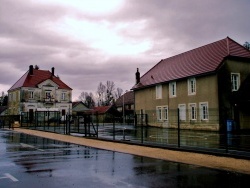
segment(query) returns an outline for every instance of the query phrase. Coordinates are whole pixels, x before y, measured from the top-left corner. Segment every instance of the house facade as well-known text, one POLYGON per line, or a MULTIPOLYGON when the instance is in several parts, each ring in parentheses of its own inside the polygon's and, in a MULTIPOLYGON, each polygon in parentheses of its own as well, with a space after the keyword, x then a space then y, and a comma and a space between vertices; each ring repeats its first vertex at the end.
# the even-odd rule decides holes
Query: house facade
POLYGON ((248 77, 250 74, 250 51, 245 48, 230 38, 228 37, 218 41, 166 59, 162 60, 141 77, 140 77, 138 69, 136 75, 136 84, 133 88, 135 95, 135 109, 136 113, 143 113, 148 114, 148 121, 149 125, 162 127, 177 128, 178 124, 183 129, 189 129, 210 130, 217 131, 226 129, 230 122, 235 129, 250 129, 249 119, 250 112, 245 105, 250 98, 247 94, 248 90, 241 87, 248 84, 248 77), (240 96, 246 96, 244 100, 239 100, 240 96))
POLYGON ((72 89, 67 85, 58 77, 54 75, 55 68, 51 68, 51 72, 47 70, 41 70, 37 67, 34 68, 31 64, 28 71, 8 90, 8 115, 18 115, 24 112, 28 112, 31 118, 35 111, 58 111, 61 115, 72 114, 72 89))

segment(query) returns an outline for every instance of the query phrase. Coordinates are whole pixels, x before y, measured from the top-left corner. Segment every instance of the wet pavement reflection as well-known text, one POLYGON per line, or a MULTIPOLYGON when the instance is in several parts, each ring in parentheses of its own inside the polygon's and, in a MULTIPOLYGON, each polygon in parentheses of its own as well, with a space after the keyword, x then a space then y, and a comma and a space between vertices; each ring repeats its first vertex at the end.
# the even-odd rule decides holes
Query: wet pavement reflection
POLYGON ((76 145, 67 143, 18 133, 0 129, 0 187, 56 187, 112 187, 136 187, 140 188, 149 187, 225 187, 248 187, 250 182, 250 175, 243 174, 200 167, 193 165, 189 165, 126 154, 76 145))

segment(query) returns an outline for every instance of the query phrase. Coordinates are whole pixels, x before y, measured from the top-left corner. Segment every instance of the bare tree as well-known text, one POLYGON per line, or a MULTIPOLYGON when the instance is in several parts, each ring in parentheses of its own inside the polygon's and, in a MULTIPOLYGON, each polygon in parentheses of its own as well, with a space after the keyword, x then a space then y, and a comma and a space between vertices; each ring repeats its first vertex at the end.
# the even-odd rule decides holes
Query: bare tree
POLYGON ((250 43, 249 42, 245 42, 243 45, 246 49, 250 50, 250 43))
POLYGON ((114 95, 115 96, 115 100, 116 100, 120 97, 122 96, 123 92, 124 91, 120 88, 117 88, 114 95))
POLYGON ((101 83, 103 82, 100 82, 97 88, 97 104, 98 106, 102 106, 106 103, 103 101, 105 101, 104 97, 105 97, 106 86, 101 83))
POLYGON ((107 81, 106 84, 105 100, 105 105, 112 105, 114 100, 115 100, 114 95, 115 89, 115 85, 113 81, 107 81))
POLYGON ((2 93, 0 97, 0 106, 7 106, 8 104, 8 95, 6 94, 2 91, 2 93))
POLYGON ((95 102, 93 93, 91 92, 87 93, 89 92, 82 92, 79 97, 79 101, 80 100, 87 106, 85 107, 92 108, 95 106, 95 102))

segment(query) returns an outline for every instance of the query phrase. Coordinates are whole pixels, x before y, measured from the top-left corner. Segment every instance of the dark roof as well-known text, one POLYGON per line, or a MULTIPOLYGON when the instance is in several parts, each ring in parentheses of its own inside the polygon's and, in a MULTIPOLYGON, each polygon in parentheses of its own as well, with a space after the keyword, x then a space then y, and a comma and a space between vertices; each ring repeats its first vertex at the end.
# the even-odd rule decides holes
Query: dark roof
POLYGON ((50 71, 46 70, 33 69, 33 73, 34 74, 30 75, 28 70, 9 90, 18 89, 16 88, 25 87, 31 87, 36 88, 40 83, 49 79, 58 85, 59 89, 64 89, 73 90, 57 77, 53 75, 52 74, 50 71))
POLYGON ((82 101, 74 101, 76 102, 72 102, 72 109, 74 106, 78 106, 77 105, 82 103, 84 105, 82 101))
POLYGON ((134 104, 134 92, 132 91, 128 91, 130 92, 127 92, 117 99, 115 103, 117 107, 118 106, 122 106, 123 105, 123 101, 124 99, 124 104, 134 104))
POLYGON ((210 73, 216 71, 221 64, 224 59, 229 56, 233 56, 246 58, 250 58, 250 51, 245 48, 230 38, 228 36, 227 38, 217 41, 195 49, 188 51, 172 57, 167 58, 162 60, 152 68, 140 78, 140 82, 131 89, 135 89, 156 84, 170 81, 188 77, 210 73))

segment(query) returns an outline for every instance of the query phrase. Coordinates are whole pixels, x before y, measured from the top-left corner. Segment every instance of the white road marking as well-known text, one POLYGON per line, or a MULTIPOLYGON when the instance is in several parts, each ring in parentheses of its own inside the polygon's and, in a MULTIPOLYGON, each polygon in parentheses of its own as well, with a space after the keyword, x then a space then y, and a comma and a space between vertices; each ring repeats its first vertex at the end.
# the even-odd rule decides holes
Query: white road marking
POLYGON ((19 181, 19 180, 15 178, 15 177, 8 173, 3 174, 6 176, 0 177, 0 179, 4 179, 8 178, 15 182, 19 181))

